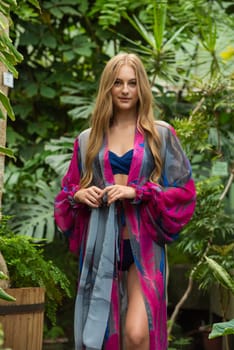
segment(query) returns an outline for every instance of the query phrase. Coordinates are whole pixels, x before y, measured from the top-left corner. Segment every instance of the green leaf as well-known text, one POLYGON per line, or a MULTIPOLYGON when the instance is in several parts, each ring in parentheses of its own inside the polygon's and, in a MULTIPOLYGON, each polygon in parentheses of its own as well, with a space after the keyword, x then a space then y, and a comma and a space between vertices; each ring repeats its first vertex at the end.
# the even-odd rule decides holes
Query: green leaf
POLYGON ((67 171, 71 158, 71 153, 67 153, 69 154, 55 154, 47 157, 46 159, 46 163, 50 165, 50 166, 59 176, 67 171))
POLYGON ((37 95, 38 93, 38 84, 34 82, 30 83, 29 82, 25 89, 25 91, 28 97, 32 97, 37 95))
POLYGON ((52 98, 51 99, 55 97, 56 95, 56 91, 53 89, 47 86, 41 86, 40 91, 41 96, 48 98, 52 98))
POLYGON ((57 44, 56 38, 53 36, 47 33, 45 33, 42 39, 42 43, 46 46, 53 49, 56 48, 57 44))
POLYGON ((61 19, 63 16, 64 15, 62 11, 58 8, 51 8, 50 11, 52 15, 59 19, 61 19))
POLYGON ((0 289, 0 299, 2 299, 8 301, 16 301, 16 299, 12 296, 7 293, 1 288, 0 289))
POLYGON ((19 214, 16 215, 12 224, 12 228, 15 233, 32 237, 39 239, 39 240, 44 238, 48 241, 52 241, 54 237, 55 229, 54 223, 53 206, 54 199, 56 192, 55 186, 49 185, 43 181, 39 180, 36 185, 38 192, 36 197, 30 199, 30 203, 18 204, 17 209, 19 214))
POLYGON ((167 2, 163 3, 160 2, 158 3, 155 2, 154 7, 154 36, 158 52, 159 51, 160 51, 163 45, 163 40, 165 28, 166 20, 167 6, 167 2))
POLYGON ((178 36, 187 26, 187 24, 184 25, 175 32, 172 36, 166 43, 164 46, 164 49, 172 43, 178 36))
POLYGON ((234 334, 234 319, 231 320, 226 322, 215 323, 212 325, 212 329, 210 334, 209 332, 209 337, 207 338, 212 339, 218 337, 227 335, 234 334))
MULTIPOLYGON (((12 6, 16 7, 17 5, 17 1, 15 0, 7 0, 7 3, 11 6, 12 6)), ((30 1, 31 0, 29 0, 29 1, 30 1)))
POLYGON ((91 48, 86 45, 88 44, 81 46, 75 49, 74 51, 80 55, 82 56, 89 57, 91 56, 92 52, 91 48))
POLYGON ((76 56, 73 50, 68 50, 70 51, 64 51, 63 54, 63 61, 66 62, 72 61, 76 56))
POLYGON ((28 0, 29 4, 30 3, 38 9, 40 10, 40 6, 38 1, 36 0, 28 0))
POLYGON ((7 19, 11 20, 10 17, 10 13, 9 15, 10 10, 11 10, 17 6, 17 2, 14 0, 7 0, 3 1, 0 1, 0 4, 1 12, 7 19))
POLYGON ((8 276, 1 271, 0 272, 0 280, 7 280, 10 278, 8 276))
MULTIPOLYGON (((5 30, 7 29, 9 25, 7 15, 6 17, 6 13, 5 16, 1 16, 0 19, 0 28, 4 29, 5 30)), ((4 14, 2 10, 1 12, 4 14)))
POLYGON ((3 43, 4 45, 4 47, 8 49, 9 53, 12 54, 13 59, 14 57, 15 62, 21 62, 23 59, 23 57, 21 53, 17 51, 17 50, 14 45, 13 45, 11 40, 8 36, 8 35, 3 32, 2 32, 0 37, 2 45, 3 43))
POLYGON ((16 79, 18 77, 18 73, 16 69, 15 70, 14 65, 12 65, 16 63, 13 62, 13 64, 9 61, 6 57, 6 55, 4 56, 0 56, 0 62, 2 62, 13 75, 16 79))
POLYGON ((12 108, 10 104, 10 102, 7 96, 0 90, 0 100, 8 115, 13 122, 15 120, 15 116, 12 108))
POLYGON ((124 13, 123 17, 125 17, 136 30, 142 37, 152 48, 156 49, 156 44, 153 36, 151 32, 148 32, 146 28, 143 25, 137 18, 137 17, 133 15, 133 19, 126 14, 128 13, 124 13))
POLYGON ((217 279, 224 287, 228 289, 234 294, 234 281, 230 274, 220 265, 214 260, 205 256, 205 258, 209 266, 212 270, 214 274, 217 279))
POLYGON ((4 154, 9 157, 14 159, 15 161, 16 159, 13 152, 13 151, 7 148, 0 146, 0 153, 4 154))
POLYGON ((79 12, 77 11, 73 8, 69 6, 62 6, 60 7, 63 13, 66 14, 72 15, 76 16, 79 15, 79 12))

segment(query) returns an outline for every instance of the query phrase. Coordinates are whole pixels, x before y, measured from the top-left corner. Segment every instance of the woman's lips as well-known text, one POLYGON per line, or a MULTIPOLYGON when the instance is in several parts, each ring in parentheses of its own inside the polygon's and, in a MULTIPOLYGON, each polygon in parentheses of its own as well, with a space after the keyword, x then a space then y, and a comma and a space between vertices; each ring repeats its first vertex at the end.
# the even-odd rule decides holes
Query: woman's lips
POLYGON ((130 101, 130 98, 128 98, 120 97, 119 100, 122 101, 126 102, 130 101))

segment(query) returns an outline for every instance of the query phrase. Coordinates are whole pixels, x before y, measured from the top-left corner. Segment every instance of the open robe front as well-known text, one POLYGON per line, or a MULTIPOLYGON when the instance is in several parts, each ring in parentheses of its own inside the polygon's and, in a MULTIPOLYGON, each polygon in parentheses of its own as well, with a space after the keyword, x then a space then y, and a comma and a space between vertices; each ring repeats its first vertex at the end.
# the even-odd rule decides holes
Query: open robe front
MULTIPOLYGON (((154 167, 154 160, 144 135, 136 129, 133 157, 128 178, 128 185, 136 188, 136 198, 132 200, 124 200, 123 203, 133 255, 142 289, 147 313, 150 339, 150 350, 167 350, 167 343, 165 281, 165 244, 174 241, 183 227, 191 219, 195 206, 195 188, 191 173, 190 164, 183 151, 173 128, 164 122, 156 122, 156 126, 161 137, 162 144, 161 153, 163 164, 162 175, 158 184, 152 183, 149 179, 154 167)), ((58 226, 65 234, 69 235, 70 249, 79 255, 80 274, 75 311, 75 332, 76 350, 102 349, 103 343, 105 350, 121 350, 120 329, 120 312, 122 273, 118 271, 118 260, 122 258, 119 252, 121 229, 121 220, 117 202, 108 207, 104 206, 97 209, 91 209, 83 204, 74 202, 73 195, 78 190, 83 167, 86 139, 90 133, 88 129, 79 135, 74 144, 74 150, 71 162, 68 170, 62 181, 62 188, 55 201, 55 219, 58 226)), ((101 149, 93 164, 94 179, 92 184, 103 188, 114 183, 114 178, 109 160, 107 142, 105 138, 101 149)))

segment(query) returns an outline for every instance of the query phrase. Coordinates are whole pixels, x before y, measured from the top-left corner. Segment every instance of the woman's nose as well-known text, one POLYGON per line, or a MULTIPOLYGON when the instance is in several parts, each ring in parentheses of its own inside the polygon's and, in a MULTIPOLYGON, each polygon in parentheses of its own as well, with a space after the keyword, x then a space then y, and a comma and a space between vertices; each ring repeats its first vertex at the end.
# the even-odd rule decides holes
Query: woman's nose
POLYGON ((128 93, 129 89, 128 91, 128 84, 126 83, 123 84, 123 88, 122 92, 124 93, 128 93))

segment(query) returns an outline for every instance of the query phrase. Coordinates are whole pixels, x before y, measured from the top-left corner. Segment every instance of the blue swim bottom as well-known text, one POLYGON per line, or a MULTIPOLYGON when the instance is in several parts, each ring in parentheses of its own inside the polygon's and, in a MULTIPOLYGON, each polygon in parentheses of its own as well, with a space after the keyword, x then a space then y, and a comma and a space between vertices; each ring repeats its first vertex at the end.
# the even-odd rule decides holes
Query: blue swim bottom
POLYGON ((124 271, 125 271, 129 270, 130 266, 134 263, 134 259, 131 247, 130 240, 131 239, 124 239, 122 243, 122 247, 120 249, 120 255, 122 259, 121 260, 118 264, 118 266, 119 270, 124 271))

